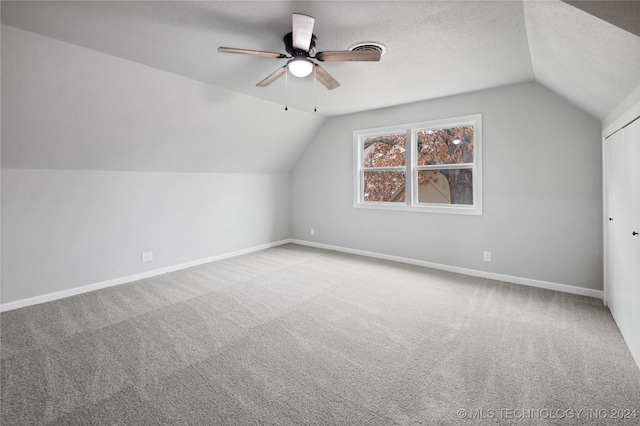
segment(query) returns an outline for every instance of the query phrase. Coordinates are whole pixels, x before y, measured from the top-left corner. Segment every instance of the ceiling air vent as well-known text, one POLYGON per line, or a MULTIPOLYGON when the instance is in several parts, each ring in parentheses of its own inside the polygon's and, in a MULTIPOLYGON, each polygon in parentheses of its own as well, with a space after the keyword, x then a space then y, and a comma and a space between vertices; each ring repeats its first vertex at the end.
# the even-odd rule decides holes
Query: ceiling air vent
POLYGON ((358 43, 348 48, 349 51, 376 51, 380 52, 380 56, 383 56, 386 52, 386 48, 383 44, 375 42, 365 42, 361 43, 358 43))

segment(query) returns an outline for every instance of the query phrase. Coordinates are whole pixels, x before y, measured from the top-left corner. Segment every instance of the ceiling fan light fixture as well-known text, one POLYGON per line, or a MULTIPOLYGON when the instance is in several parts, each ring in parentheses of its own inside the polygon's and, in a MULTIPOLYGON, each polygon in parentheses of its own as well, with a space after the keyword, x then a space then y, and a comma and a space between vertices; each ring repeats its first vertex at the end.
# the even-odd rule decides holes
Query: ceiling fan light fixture
POLYGON ((305 58, 294 58, 288 62, 287 66, 289 70, 294 76, 299 77, 305 77, 312 73, 314 67, 314 63, 310 60, 305 58))

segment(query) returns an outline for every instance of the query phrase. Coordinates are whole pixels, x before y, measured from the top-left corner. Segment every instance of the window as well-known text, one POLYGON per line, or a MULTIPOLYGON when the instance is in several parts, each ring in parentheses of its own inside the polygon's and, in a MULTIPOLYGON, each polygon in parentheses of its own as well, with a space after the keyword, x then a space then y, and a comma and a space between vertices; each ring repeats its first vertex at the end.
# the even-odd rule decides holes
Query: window
POLYGON ((354 131, 355 161, 354 207, 448 213, 481 215, 481 114, 468 116, 359 131, 354 131))

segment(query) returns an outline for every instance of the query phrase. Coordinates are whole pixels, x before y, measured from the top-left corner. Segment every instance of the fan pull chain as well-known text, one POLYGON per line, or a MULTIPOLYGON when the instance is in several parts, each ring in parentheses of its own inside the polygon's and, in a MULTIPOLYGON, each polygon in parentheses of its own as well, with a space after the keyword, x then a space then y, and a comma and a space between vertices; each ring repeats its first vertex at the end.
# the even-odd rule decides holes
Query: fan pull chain
POLYGON ((285 111, 288 111, 288 67, 285 72, 285 111))
POLYGON ((314 112, 317 112, 317 65, 314 65, 314 112))

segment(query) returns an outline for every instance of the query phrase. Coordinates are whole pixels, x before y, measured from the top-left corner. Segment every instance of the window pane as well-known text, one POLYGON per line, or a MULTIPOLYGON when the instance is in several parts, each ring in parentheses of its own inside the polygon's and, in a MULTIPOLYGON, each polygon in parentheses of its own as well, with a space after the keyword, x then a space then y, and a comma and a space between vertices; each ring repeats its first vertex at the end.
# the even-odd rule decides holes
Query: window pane
POLYGON ((449 169, 447 170, 423 170, 418 172, 418 203, 452 204, 473 205, 473 174, 471 169, 449 169))
POLYGON ((363 140, 363 153, 364 167, 383 167, 404 166, 406 163, 405 159, 406 157, 406 133, 390 135, 368 137, 363 140))
POLYGON ((399 202, 405 202, 405 172, 389 171, 377 171, 373 172, 364 172, 364 201, 399 202))
POLYGON ((461 126, 451 128, 427 130, 417 132, 417 165, 430 165, 451 164, 474 163, 474 130, 473 126, 461 126))

